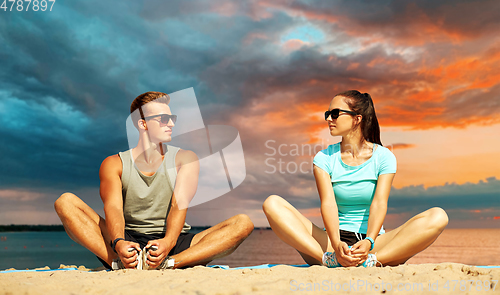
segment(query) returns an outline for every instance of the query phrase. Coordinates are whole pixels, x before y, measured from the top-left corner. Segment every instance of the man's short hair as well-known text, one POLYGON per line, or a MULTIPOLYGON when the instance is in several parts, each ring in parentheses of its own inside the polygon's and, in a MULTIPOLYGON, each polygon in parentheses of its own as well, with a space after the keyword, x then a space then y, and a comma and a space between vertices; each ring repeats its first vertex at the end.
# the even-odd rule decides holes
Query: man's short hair
POLYGON ((134 126, 138 129, 137 121, 141 118, 145 117, 143 112, 142 107, 148 103, 153 101, 161 103, 169 104, 170 98, 168 94, 160 92, 153 91, 149 91, 140 95, 135 98, 130 107, 130 111, 134 126))

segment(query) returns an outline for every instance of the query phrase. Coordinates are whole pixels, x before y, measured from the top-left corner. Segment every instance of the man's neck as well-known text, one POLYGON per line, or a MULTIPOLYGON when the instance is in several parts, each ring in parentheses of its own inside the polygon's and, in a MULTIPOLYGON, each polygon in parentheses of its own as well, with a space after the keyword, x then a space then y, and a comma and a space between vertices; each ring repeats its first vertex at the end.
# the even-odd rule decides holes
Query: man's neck
POLYGON ((140 140, 137 146, 134 148, 132 150, 134 157, 134 161, 146 164, 153 164, 163 158, 164 152, 162 143, 155 143, 148 141, 144 141, 140 140))

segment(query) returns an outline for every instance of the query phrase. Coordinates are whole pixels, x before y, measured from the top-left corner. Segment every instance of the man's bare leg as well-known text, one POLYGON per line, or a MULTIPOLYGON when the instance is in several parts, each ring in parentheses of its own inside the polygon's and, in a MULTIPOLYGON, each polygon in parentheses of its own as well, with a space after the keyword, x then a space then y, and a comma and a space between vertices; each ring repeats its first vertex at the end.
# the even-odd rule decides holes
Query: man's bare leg
POLYGON ((110 245, 110 237, 107 230, 105 220, 79 198, 75 195, 71 193, 64 193, 55 201, 54 206, 57 213, 62 222, 65 229, 70 238, 90 251, 111 265, 113 259, 117 258, 110 245))
POLYGON ((204 265, 215 259, 229 255, 248 237, 254 228, 253 224, 248 216, 243 214, 239 214, 228 219, 206 230, 195 235, 189 248, 182 252, 172 256, 175 260, 175 268, 199 265, 204 265))

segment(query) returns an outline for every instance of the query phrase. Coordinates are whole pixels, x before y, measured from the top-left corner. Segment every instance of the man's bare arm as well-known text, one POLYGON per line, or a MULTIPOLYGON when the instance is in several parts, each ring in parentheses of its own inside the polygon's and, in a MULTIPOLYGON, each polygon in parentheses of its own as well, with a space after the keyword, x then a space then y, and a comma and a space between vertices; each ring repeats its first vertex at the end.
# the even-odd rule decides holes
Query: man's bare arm
MULTIPOLYGON (((118 238, 124 238, 124 232, 125 224, 123 212, 122 186, 121 179, 122 165, 121 160, 118 155, 114 155, 108 157, 103 161, 99 172, 100 182, 100 195, 104 205, 106 225, 112 241, 118 238)), ((116 252, 126 267, 133 267, 137 264, 135 259, 136 252, 129 252, 128 249, 132 247, 140 251, 140 246, 136 243, 120 240, 116 245, 116 252)))

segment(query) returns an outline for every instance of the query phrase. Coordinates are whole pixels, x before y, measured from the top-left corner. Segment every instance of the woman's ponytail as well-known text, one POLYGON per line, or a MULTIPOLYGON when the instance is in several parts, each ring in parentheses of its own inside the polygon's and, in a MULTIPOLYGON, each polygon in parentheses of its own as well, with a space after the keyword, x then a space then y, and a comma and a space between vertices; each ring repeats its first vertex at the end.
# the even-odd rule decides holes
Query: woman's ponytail
POLYGON ((368 108, 366 112, 367 117, 366 118, 365 124, 362 124, 363 135, 367 141, 375 143, 382 145, 380 138, 380 129, 377 117, 376 115, 373 101, 371 97, 368 93, 362 94, 367 98, 368 102, 368 108))
POLYGON ((351 110, 362 116, 362 120, 360 126, 364 139, 370 142, 375 143, 382 145, 380 138, 380 129, 377 117, 376 115, 373 101, 371 97, 368 93, 363 93, 363 94, 356 90, 352 90, 337 94, 336 96, 342 96, 348 98, 345 101, 351 110))

